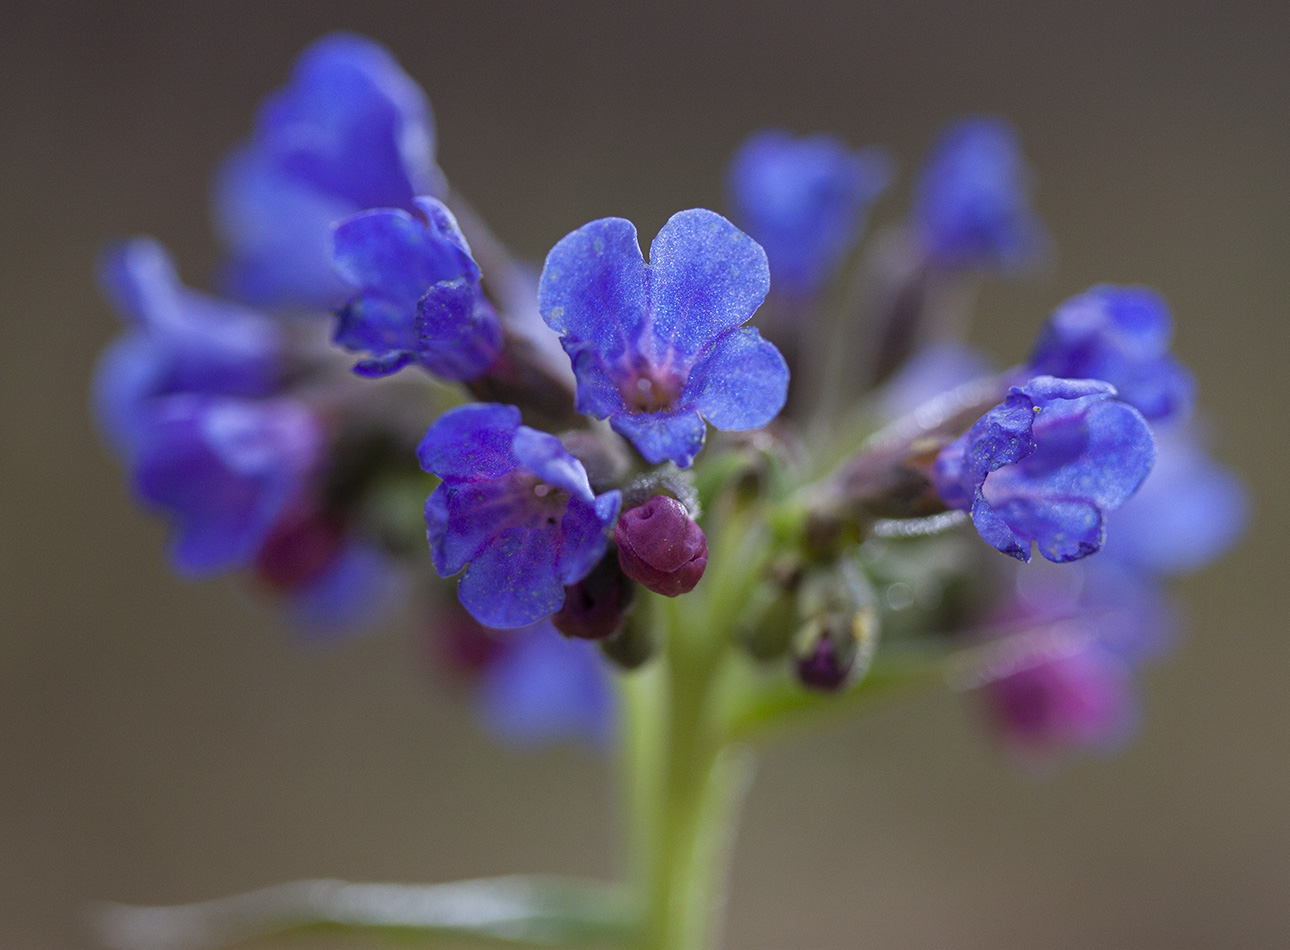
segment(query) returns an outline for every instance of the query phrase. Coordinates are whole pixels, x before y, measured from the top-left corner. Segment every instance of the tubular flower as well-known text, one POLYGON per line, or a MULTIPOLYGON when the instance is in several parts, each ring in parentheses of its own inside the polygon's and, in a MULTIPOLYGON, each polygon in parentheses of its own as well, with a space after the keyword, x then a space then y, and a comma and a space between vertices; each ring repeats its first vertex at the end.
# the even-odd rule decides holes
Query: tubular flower
POLYGON ((742 327, 764 299, 770 285, 766 255, 757 243, 715 212, 695 208, 672 216, 652 243, 649 264, 643 259, 634 225, 621 218, 607 218, 591 222, 562 239, 548 255, 540 281, 539 308, 546 323, 560 334, 577 378, 577 410, 610 422, 652 465, 668 460, 687 468, 704 445, 705 419, 722 431, 761 428, 777 415, 787 398, 788 368, 780 352, 754 329, 742 327))
POLYGON ((1146 288, 1100 285, 1063 303, 1043 325, 1026 367, 1027 374, 1104 380, 1116 387, 1118 398, 1138 409, 1148 419, 1154 422, 1188 416, 1195 399, 1195 382, 1190 372, 1168 351, 1172 335, 1172 319, 1166 303, 1158 294, 1146 288))
POLYGON ((584 578, 604 555, 622 501, 617 490, 594 496, 582 466, 554 436, 521 425, 518 408, 496 404, 471 404, 445 412, 428 430, 417 451, 421 466, 444 480, 426 501, 425 514, 432 557, 436 570, 445 578, 465 569, 457 589, 461 604, 481 623, 498 629, 532 624, 561 608, 566 587, 584 578))
POLYGON ((334 228, 332 260, 337 272, 358 291, 340 311, 334 341, 349 350, 372 353, 355 366, 356 373, 370 377, 385 376, 413 362, 448 380, 469 380, 481 374, 499 354, 502 342, 499 321, 480 290, 480 272, 450 211, 433 197, 414 199, 415 215, 399 209, 379 209, 359 213, 338 223, 334 228))
POLYGON ((1012 270, 1033 261, 1046 243, 1045 231, 1029 205, 1029 171, 1022 156, 1017 131, 1001 118, 983 117, 958 121, 942 133, 916 184, 913 212, 914 233, 928 258, 939 267, 1012 270))
POLYGON ((271 393, 279 381, 284 345, 281 331, 272 321, 250 310, 186 288, 180 281, 169 255, 159 243, 144 237, 117 244, 100 261, 99 280, 104 291, 130 328, 102 357, 95 378, 94 405, 102 430, 117 449, 127 453, 138 447, 148 403, 155 397, 183 392, 239 396, 259 396, 271 393))
POLYGON ((940 452, 933 470, 934 485, 946 505, 970 512, 979 535, 998 550, 1028 563, 1033 541, 1047 560, 1061 562, 1079 559, 1100 549, 1105 537, 1104 514, 1124 504, 1147 476, 1155 459, 1154 439, 1138 410, 1113 398, 1116 392, 1110 384, 1095 380, 1066 380, 1042 375, 1011 389, 1004 403, 990 410, 965 433, 940 452))
POLYGON ((215 182, 215 216, 231 255, 225 276, 230 292, 252 302, 281 306, 331 307, 344 293, 344 287, 329 268, 328 245, 330 224, 360 210, 378 207, 411 209, 414 196, 440 192, 442 179, 434 163, 435 132, 432 113, 423 92, 381 45, 360 37, 338 33, 315 42, 300 55, 288 84, 265 100, 258 113, 252 137, 226 159, 215 182))
POLYGON ((133 464, 135 491, 144 501, 168 513, 173 520, 172 562, 177 570, 193 577, 249 565, 276 523, 302 489, 319 456, 321 436, 316 419, 302 404, 288 398, 254 401, 223 397, 183 394, 160 399, 149 411, 143 440, 133 464))
POLYGON ((759 132, 745 142, 730 163, 729 188, 737 221, 767 250, 775 292, 807 297, 818 292, 861 234, 868 210, 892 178, 892 162, 883 150, 871 148, 851 153, 840 140, 826 134, 798 138, 782 130, 759 132))

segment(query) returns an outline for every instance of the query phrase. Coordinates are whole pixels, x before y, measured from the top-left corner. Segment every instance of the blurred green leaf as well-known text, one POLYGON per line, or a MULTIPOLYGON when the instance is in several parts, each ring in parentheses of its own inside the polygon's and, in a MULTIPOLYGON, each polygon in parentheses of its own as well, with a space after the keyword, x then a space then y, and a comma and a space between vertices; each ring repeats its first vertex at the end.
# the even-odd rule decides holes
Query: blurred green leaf
POLYGON ((423 946, 465 937, 525 946, 619 945, 633 937, 636 928, 630 905, 617 885, 550 877, 510 876, 430 885, 356 884, 332 880, 297 881, 222 899, 168 907, 104 906, 94 919, 102 943, 113 950, 216 950, 271 937, 317 932, 414 938, 423 946))

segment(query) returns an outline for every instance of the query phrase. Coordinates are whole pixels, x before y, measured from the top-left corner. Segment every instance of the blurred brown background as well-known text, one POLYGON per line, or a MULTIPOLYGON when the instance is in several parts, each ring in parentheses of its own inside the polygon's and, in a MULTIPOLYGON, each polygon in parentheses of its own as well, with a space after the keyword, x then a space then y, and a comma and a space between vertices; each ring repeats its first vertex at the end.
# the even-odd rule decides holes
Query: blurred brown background
POLYGON ((746 132, 769 125, 837 132, 853 144, 887 143, 907 176, 942 123, 966 111, 1001 112, 1019 123, 1040 181, 1035 203, 1058 241, 1057 267, 1036 281, 986 287, 977 337, 1007 360, 1022 357, 1039 320, 1062 298, 1101 280, 1154 284, 1175 304, 1181 354, 1196 367, 1223 458, 1248 474, 1258 511, 1244 547, 1181 591, 1191 632, 1176 658, 1147 676, 1148 717, 1135 745, 1118 759, 1077 763, 1050 782, 1021 777, 993 754, 955 696, 916 700, 772 749, 764 758, 736 856, 730 948, 1265 947, 1290 945, 1290 808, 1287 721, 1285 361, 1290 354, 1290 9, 1283 3, 1157 0, 1139 3, 737 2, 689 7, 647 4, 315 2, 309 3, 25 3, 0 20, 0 284, 3 288, 0 543, 0 946, 46 950, 90 947, 83 912, 90 899, 181 902, 302 876, 429 881, 513 871, 613 872, 616 850, 610 763, 589 752, 516 753, 488 743, 457 696, 424 675, 414 636, 405 627, 332 651, 301 651, 234 583, 183 584, 163 568, 161 525, 137 513, 86 417, 86 386, 96 352, 117 328, 91 282, 94 252, 113 237, 148 231, 170 245, 191 281, 208 274, 216 252, 206 224, 206 178, 223 151, 246 133, 257 98, 281 84, 299 47, 330 29, 351 28, 385 41, 430 94, 439 117, 441 164, 516 249, 537 260, 566 231, 596 216, 627 215, 649 236, 677 208, 721 205, 724 160, 746 132))

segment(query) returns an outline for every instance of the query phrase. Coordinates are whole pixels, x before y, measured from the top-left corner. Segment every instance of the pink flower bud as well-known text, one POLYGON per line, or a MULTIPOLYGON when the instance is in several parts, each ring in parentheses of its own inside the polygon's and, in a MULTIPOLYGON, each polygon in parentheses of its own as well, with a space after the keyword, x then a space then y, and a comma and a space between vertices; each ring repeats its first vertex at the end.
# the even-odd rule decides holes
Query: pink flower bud
POLYGON ((618 547, 619 562, 625 574, 654 592, 673 597, 691 591, 703 576, 708 556, 708 546, 703 532, 681 503, 668 496, 654 495, 643 504, 624 513, 615 527, 615 541, 618 547))

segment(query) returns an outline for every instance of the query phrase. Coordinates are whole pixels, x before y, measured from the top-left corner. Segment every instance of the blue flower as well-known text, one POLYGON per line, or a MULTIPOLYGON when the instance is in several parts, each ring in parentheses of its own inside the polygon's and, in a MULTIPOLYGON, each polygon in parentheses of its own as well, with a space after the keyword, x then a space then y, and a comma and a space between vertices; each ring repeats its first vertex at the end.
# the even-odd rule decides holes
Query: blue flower
POLYGON ((604 554, 622 499, 617 490, 594 497, 582 465, 553 436, 521 425, 518 408, 496 404, 471 404, 447 411, 429 428, 417 451, 422 468, 444 479, 427 500, 425 512, 432 558, 439 575, 447 577, 465 569, 457 589, 461 604, 480 622, 495 629, 525 626, 548 616, 562 606, 566 588, 585 577, 604 554))
POLYGON ((349 350, 370 352, 372 356, 357 363, 355 372, 368 377, 385 376, 415 361, 436 375, 453 380, 468 380, 482 374, 499 354, 502 342, 499 321, 481 292, 479 270, 449 210, 434 198, 416 198, 416 215, 394 208, 362 212, 337 223, 333 236, 333 263, 338 273, 359 291, 342 307, 333 341, 349 350))
POLYGON ((984 117, 961 120, 943 131, 916 183, 913 212, 914 232, 928 258, 938 267, 1011 270, 1031 262, 1046 245, 1045 231, 1029 205, 1029 175, 1014 127, 999 118, 984 117))
POLYGON ((1121 400, 1130 403, 1152 422, 1187 416, 1195 400, 1195 384, 1191 373, 1168 351, 1172 335, 1172 319, 1166 303, 1157 293, 1145 288, 1100 285, 1061 304, 1042 328, 1026 367, 1027 375, 1051 375, 1066 378, 1090 378, 1104 380, 1114 385, 1121 400))
POLYGON ((741 328, 764 299, 770 284, 765 252, 753 240, 715 212, 695 209, 674 214, 655 238, 646 264, 632 223, 619 217, 593 221, 563 238, 548 255, 540 281, 539 308, 546 323, 560 334, 577 378, 577 410, 610 422, 652 465, 668 460, 687 468, 702 447, 706 434, 704 419, 722 431, 754 429, 769 423, 785 404, 789 373, 782 355, 753 328, 741 328))
POLYGON ((344 287, 330 269, 328 247, 330 224, 355 212, 376 207, 412 209, 413 196, 438 193, 443 187, 434 160, 435 134, 432 112, 423 92, 382 46, 364 38, 338 33, 315 42, 299 56, 289 83, 262 103, 251 139, 226 158, 215 183, 215 215, 232 257, 224 275, 230 291, 240 298, 261 304, 329 308, 344 295, 344 287))
POLYGON ((1211 459, 1194 434, 1187 429, 1170 428, 1157 436, 1157 462, 1139 491, 1113 516, 1114 536, 1103 554, 1147 575, 1191 573, 1224 554, 1242 536, 1249 517, 1249 498, 1240 477, 1211 459))
POLYGON ((151 239, 137 238, 110 249, 100 261, 99 283, 130 329, 101 356, 94 383, 94 404, 99 423, 111 445, 128 455, 137 447, 147 403, 155 397, 182 392, 243 396, 265 396, 274 390, 280 379, 284 342, 280 328, 265 317, 234 304, 190 290, 181 283, 170 258, 162 246, 151 239))
POLYGON ((348 537, 323 572, 289 593, 286 605, 287 618, 301 631, 302 636, 317 641, 333 640, 373 628, 392 616, 404 602, 408 587, 406 575, 386 553, 371 544, 348 537))
POLYGON ((562 636, 545 622, 497 638, 500 650, 484 669, 478 688, 481 715, 488 728, 501 738, 523 746, 569 739, 585 739, 604 746, 614 735, 616 712, 613 691, 604 660, 590 644, 562 636))
POLYGON ((767 252, 775 292, 805 297, 818 292, 859 237, 869 208, 887 186, 892 176, 892 163, 884 151, 872 148, 852 153, 833 136, 795 137, 784 131, 763 131, 749 138, 734 156, 729 173, 729 187, 736 219, 767 252))
POLYGON ((1013 386, 1004 402, 990 411, 939 454, 932 474, 936 488, 946 505, 970 512, 979 535, 998 550, 1029 563, 1033 541, 1047 560, 1062 562, 1079 559, 1100 549, 1105 538, 1105 513, 1121 506, 1147 477, 1156 455, 1152 433, 1139 411, 1115 399, 1115 388, 1098 380, 1066 380, 1040 375, 1022 386, 1013 386))
POLYGON ((292 399, 250 400, 184 393, 159 399, 150 406, 134 464, 134 489, 144 502, 169 514, 173 524, 171 559, 176 570, 188 576, 207 575, 249 564, 281 515, 302 490, 320 455, 321 433, 312 412, 292 399))

